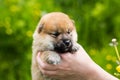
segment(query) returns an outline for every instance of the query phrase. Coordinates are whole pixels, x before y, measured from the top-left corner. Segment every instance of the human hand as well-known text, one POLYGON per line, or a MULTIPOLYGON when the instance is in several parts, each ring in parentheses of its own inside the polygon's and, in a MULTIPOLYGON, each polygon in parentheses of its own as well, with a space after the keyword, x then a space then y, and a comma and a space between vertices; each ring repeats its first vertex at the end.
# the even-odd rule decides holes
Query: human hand
POLYGON ((40 63, 39 67, 42 73, 50 77, 59 78, 60 80, 64 80, 64 79, 66 80, 66 78, 70 80, 75 80, 80 79, 76 76, 78 76, 82 78, 84 77, 81 75, 88 75, 88 71, 87 71, 89 68, 91 64, 92 66, 93 62, 90 58, 86 53, 82 47, 81 47, 79 51, 73 54, 69 53, 62 54, 60 55, 62 59, 61 63, 57 65, 53 65, 44 63, 40 60, 39 55, 40 57, 40 53, 38 53, 37 59, 39 65, 40 63))
POLYGON ((117 79, 106 72, 95 63, 92 60, 88 55, 85 50, 81 47, 80 47, 79 51, 75 52, 77 53, 72 54, 70 53, 60 54, 62 60, 60 64, 56 65, 48 64, 44 62, 42 62, 39 56, 41 55, 40 51, 37 56, 37 59, 39 66, 40 69, 43 74, 49 77, 54 78, 61 80, 119 80, 117 79))

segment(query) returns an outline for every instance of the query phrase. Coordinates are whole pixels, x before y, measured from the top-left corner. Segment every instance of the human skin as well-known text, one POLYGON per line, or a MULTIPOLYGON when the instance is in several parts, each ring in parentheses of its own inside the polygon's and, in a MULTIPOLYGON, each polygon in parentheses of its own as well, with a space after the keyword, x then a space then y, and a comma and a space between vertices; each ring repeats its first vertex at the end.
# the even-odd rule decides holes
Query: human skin
POLYGON ((80 47, 79 51, 75 52, 77 53, 72 54, 70 53, 60 54, 62 60, 60 64, 56 65, 48 64, 46 62, 42 62, 39 56, 41 55, 40 51, 37 56, 37 61, 41 72, 45 75, 52 78, 56 78, 60 80, 119 80, 105 71, 98 65, 93 61, 82 47, 80 47))

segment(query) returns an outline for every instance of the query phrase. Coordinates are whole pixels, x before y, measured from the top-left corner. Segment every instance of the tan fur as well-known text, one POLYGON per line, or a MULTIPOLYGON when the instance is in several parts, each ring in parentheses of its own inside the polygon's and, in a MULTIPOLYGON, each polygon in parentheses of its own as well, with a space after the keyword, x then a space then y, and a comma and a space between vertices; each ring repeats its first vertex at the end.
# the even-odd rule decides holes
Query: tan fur
POLYGON ((61 59, 59 55, 59 54, 54 51, 54 45, 52 44, 57 43, 63 38, 66 38, 71 39, 72 43, 74 44, 73 47, 74 45, 76 46, 72 48, 77 48, 79 45, 75 42, 77 42, 77 36, 75 27, 72 21, 66 14, 59 12, 52 12, 54 13, 50 13, 42 17, 34 33, 33 37, 33 41, 32 52, 33 50, 32 59, 32 80, 57 80, 55 79, 45 78, 41 73, 39 67, 38 69, 38 64, 36 60, 37 53, 40 51, 41 53, 41 57, 40 55, 41 60, 46 62, 50 64, 54 64, 55 65, 60 63, 61 59), (54 35, 52 35, 55 31, 59 31, 57 32, 61 33, 58 37, 54 37, 54 35), (68 34, 67 33, 69 30, 73 36, 71 36, 68 34), (44 27, 41 27, 42 26, 44 27))

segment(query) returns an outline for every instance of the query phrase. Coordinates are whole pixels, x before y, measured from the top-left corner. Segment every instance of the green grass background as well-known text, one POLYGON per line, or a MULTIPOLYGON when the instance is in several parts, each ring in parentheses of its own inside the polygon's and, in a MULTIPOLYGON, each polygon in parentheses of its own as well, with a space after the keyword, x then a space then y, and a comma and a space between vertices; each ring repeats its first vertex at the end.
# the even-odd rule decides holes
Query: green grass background
MULTIPOLYGON (((32 50, 31 52, 32 39, 32 35, 37 24, 42 15, 43 15, 50 12, 58 11, 63 12, 69 15, 75 22, 78 34, 78 41, 85 49, 94 61, 98 64, 105 70, 111 74, 112 74, 113 76, 116 71, 115 69, 117 65, 116 62, 116 55, 113 47, 110 47, 109 44, 110 43, 112 38, 117 38, 119 44, 120 38, 120 0, 0 0, 0 80, 31 80, 31 71, 30 73, 31 60, 32 50)), ((120 51, 120 46, 118 43, 118 48, 120 51)))

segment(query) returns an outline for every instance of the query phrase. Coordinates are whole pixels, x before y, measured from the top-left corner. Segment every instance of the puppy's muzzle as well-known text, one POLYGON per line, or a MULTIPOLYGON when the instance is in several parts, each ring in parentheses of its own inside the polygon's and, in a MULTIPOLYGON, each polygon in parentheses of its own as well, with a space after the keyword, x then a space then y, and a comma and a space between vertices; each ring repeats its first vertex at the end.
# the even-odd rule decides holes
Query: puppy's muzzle
POLYGON ((62 39, 64 40, 60 40, 55 46, 55 51, 60 52, 58 53, 62 53, 69 52, 71 50, 72 44, 71 40, 67 39, 62 39))
POLYGON ((65 46, 69 47, 71 45, 71 41, 69 39, 65 39, 64 41, 63 39, 63 44, 64 42, 65 46))

